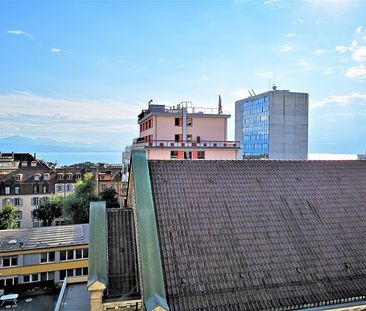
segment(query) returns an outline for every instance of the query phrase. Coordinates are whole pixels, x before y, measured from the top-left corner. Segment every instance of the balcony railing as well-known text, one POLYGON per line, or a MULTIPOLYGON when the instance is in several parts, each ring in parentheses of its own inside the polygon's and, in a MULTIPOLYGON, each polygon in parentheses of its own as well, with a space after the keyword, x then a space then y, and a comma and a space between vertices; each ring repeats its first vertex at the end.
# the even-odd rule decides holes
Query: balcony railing
POLYGON ((240 145, 238 141, 199 141, 201 142, 193 141, 183 141, 163 140, 152 140, 148 141, 139 141, 134 142, 133 147, 145 147, 150 148, 148 147, 163 148, 239 148, 240 145))

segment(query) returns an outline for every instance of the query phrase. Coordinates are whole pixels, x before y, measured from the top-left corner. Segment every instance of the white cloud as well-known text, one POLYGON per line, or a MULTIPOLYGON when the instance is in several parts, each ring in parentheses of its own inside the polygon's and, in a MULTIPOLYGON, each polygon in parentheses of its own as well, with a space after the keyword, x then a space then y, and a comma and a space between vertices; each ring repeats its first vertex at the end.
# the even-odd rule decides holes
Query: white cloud
POLYGON ((259 77, 267 79, 272 79, 273 75, 273 72, 269 72, 270 71, 266 72, 261 72, 257 74, 258 76, 259 77))
POLYGON ((300 17, 297 21, 300 23, 303 23, 304 20, 301 18, 300 17))
POLYGON ((52 48, 51 51, 53 53, 60 53, 61 51, 61 49, 57 48, 52 48))
POLYGON ((331 105, 344 106, 349 106, 355 103, 355 102, 360 103, 366 105, 366 93, 361 93, 357 92, 352 94, 344 95, 333 95, 320 100, 315 102, 311 102, 310 105, 313 108, 318 108, 327 106, 331 105))
POLYGON ((62 140, 93 142, 97 141, 113 143, 130 140, 135 135, 137 135, 138 129, 136 125, 137 116, 140 112, 144 104, 138 105, 133 105, 113 100, 103 99, 99 100, 79 99, 66 99, 41 96, 26 92, 17 92, 19 93, 0 94, 0 133, 8 132, 11 136, 17 133, 14 129, 18 128, 23 135, 37 137, 45 137, 53 139, 62 140))
POLYGON ((366 61, 366 44, 365 46, 361 46, 357 48, 355 48, 352 54, 352 58, 356 61, 358 62, 362 62, 366 61))
POLYGON ((352 51, 353 49, 352 47, 344 46, 336 46, 335 50, 340 53, 346 53, 348 51, 352 51))
POLYGON ((288 33, 283 35, 285 36, 283 37, 288 38, 294 37, 297 35, 293 33, 288 33))
POLYGON ((163 63, 163 61, 164 60, 160 59, 156 62, 161 63, 163 63))
POLYGON ((201 74, 201 80, 207 81, 211 80, 209 77, 203 74, 202 76, 201 74))
POLYGON ((364 64, 360 64, 360 65, 349 68, 348 69, 345 74, 346 77, 350 78, 365 79, 366 77, 366 65, 364 64))
POLYGON ((22 30, 16 29, 14 30, 7 30, 7 33, 15 35, 29 37, 27 38, 33 39, 33 35, 30 34, 22 30))
POLYGON ((356 33, 359 34, 363 31, 363 27, 361 26, 360 26, 356 28, 356 33))
POLYGON ((262 3, 265 5, 271 7, 277 6, 280 2, 280 0, 267 0, 262 3))
POLYGON ((248 89, 242 88, 237 88, 239 89, 232 90, 230 93, 231 95, 235 97, 236 100, 246 98, 250 96, 249 91, 248 93, 249 87, 248 89))
POLYGON ((318 56, 323 54, 326 53, 326 50, 319 48, 321 49, 316 49, 314 52, 314 54, 318 56))
POLYGON ((312 68, 313 62, 311 58, 303 58, 296 64, 301 67, 302 67, 306 70, 310 70, 312 68))
POLYGON ((291 52, 295 49, 294 48, 292 45, 286 44, 281 46, 280 46, 276 49, 278 52, 285 53, 291 52))

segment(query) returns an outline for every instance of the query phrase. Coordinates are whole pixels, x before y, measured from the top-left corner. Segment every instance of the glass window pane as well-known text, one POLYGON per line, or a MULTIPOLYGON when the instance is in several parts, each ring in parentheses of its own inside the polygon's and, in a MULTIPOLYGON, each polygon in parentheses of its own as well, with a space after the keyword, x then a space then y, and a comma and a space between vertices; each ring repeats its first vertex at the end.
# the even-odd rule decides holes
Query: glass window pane
POLYGON ((68 250, 67 253, 67 260, 71 260, 74 259, 74 251, 72 250, 68 250))
POLYGON ((83 249, 83 258, 88 258, 88 248, 84 248, 86 249, 83 249))
POLYGON ((76 255, 76 259, 81 259, 82 257, 82 249, 78 249, 75 251, 76 255))
POLYGON ((61 261, 66 260, 66 251, 60 251, 60 260, 63 260, 61 261))
POLYGON ((51 262, 54 262, 55 260, 55 252, 49 252, 48 255, 49 258, 47 259, 51 262))

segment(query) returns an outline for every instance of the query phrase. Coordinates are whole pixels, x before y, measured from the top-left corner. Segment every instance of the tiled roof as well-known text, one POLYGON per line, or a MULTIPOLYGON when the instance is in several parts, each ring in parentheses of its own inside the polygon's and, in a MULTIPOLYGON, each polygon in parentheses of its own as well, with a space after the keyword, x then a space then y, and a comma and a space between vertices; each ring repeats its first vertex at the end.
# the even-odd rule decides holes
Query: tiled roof
POLYGON ((107 209, 108 239, 108 297, 132 296, 139 293, 139 289, 137 284, 138 276, 138 272, 136 254, 136 246, 134 230, 133 212, 132 209, 118 208, 107 209))
POLYGON ((285 310, 315 305, 342 302, 347 298, 366 296, 366 161, 150 161, 149 164, 158 228, 167 297, 171 310, 285 310))
POLYGON ((76 225, 44 227, 26 229, 18 229, 0 230, 0 253, 4 252, 34 249, 41 249, 55 247, 63 247, 75 245, 89 244, 89 224, 78 224, 76 225))

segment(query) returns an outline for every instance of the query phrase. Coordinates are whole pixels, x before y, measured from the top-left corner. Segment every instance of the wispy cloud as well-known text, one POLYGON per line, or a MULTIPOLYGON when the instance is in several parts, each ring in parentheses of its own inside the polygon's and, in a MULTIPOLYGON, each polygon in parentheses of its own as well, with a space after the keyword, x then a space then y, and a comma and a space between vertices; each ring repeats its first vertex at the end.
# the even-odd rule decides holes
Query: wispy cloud
POLYGON ((79 99, 66 99, 41 96, 26 92, 17 92, 19 93, 0 94, 0 133, 7 133, 11 135, 18 133, 27 133, 28 136, 54 138, 56 137, 61 140, 88 141, 89 142, 102 141, 114 143, 120 143, 137 134, 136 119, 139 112, 142 106, 129 104, 112 100, 104 99, 99 100, 79 99), (46 132, 43 130, 47 128, 46 132))
POLYGON ((357 34, 359 34, 363 31, 363 27, 362 26, 358 26, 360 27, 357 27, 355 31, 356 31, 357 34))
POLYGON ((345 74, 346 77, 351 78, 362 79, 360 80, 366 79, 366 65, 364 64, 360 64, 360 65, 348 68, 345 74))
POLYGON ((61 49, 59 48, 52 48, 51 51, 53 53, 59 54, 61 51, 61 49))
POLYGON ((211 78, 203 74, 202 76, 201 74, 201 80, 206 81, 212 80, 211 79, 211 78))
POLYGON ((352 57, 355 61, 360 62, 365 62, 366 60, 366 45, 364 46, 360 46, 354 49, 353 54, 352 52, 352 57))
POLYGON ((326 51, 326 50, 319 48, 318 50, 317 48, 314 52, 315 55, 319 56, 327 52, 326 51))
POLYGON ((259 77, 267 79, 272 79, 273 77, 273 72, 268 71, 266 72, 261 72, 257 74, 258 76, 259 77))
POLYGON ((313 60, 310 58, 303 58, 299 60, 297 64, 299 66, 306 70, 311 70, 313 66, 313 60))
POLYGON ((294 51, 294 47, 293 46, 289 44, 285 44, 285 45, 280 46, 276 48, 277 51, 283 53, 288 53, 294 51))
POLYGON ((289 33, 282 35, 286 38, 291 38, 296 36, 296 34, 292 33, 289 33))
POLYGON ((365 106, 366 108, 366 93, 355 92, 355 93, 344 95, 333 95, 320 100, 319 101, 311 102, 310 105, 313 108, 318 108, 328 106, 335 106, 333 105, 342 106, 350 106, 354 104, 356 102, 365 106))
POLYGON ((10 34, 15 35, 28 37, 28 38, 33 40, 34 39, 33 35, 26 32, 22 30, 16 29, 12 30, 7 30, 7 33, 10 34))

